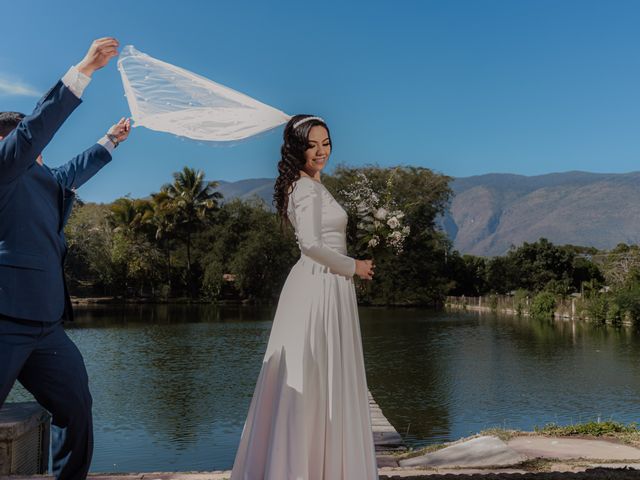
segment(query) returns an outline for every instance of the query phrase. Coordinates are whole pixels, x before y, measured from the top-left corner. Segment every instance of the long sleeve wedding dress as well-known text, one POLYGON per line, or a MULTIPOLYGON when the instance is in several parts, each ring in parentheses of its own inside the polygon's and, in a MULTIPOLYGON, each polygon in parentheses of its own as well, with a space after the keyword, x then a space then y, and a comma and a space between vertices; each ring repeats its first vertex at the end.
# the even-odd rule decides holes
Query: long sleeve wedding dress
POLYGON ((352 277, 355 272, 355 260, 346 255, 346 213, 321 183, 309 177, 303 177, 296 181, 289 197, 288 215, 294 228, 302 256, 290 272, 281 293, 264 359, 243 431, 231 478, 235 480, 369 480, 378 478, 372 432, 355 289, 352 277))

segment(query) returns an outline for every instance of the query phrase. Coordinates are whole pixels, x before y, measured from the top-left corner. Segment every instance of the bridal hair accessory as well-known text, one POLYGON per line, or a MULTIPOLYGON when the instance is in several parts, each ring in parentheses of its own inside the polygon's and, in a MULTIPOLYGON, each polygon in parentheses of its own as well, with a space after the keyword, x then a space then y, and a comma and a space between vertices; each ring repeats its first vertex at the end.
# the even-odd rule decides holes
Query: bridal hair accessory
POLYGON ((184 69, 156 59, 135 49, 131 44, 123 48, 118 60, 118 68, 120 72, 127 100, 135 126, 143 126, 152 130, 165 132, 195 140, 209 142, 232 142, 246 139, 275 128, 289 121, 291 117, 283 112, 241 93, 184 69))
POLYGON ((326 123, 323 118, 316 116, 311 116, 302 119, 294 123, 293 126, 294 129, 301 125, 302 124, 308 122, 308 121, 317 120, 321 122, 326 124, 326 123))

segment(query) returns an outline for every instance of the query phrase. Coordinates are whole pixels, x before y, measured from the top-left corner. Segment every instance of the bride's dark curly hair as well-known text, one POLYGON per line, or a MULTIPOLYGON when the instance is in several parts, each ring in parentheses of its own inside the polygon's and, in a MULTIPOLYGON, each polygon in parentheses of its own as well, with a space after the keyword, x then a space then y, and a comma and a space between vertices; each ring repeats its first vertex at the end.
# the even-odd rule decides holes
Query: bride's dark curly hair
POLYGON ((300 170, 302 170, 305 164, 304 152, 309 148, 308 138, 311 128, 315 126, 321 126, 326 129, 331 143, 330 131, 325 122, 315 119, 304 122, 295 128, 293 126, 299 121, 313 115, 300 114, 292 117, 287 124, 284 130, 283 137, 283 144, 281 148, 281 159, 278 164, 279 175, 275 183, 273 201, 283 226, 287 224, 288 218, 287 214, 288 200, 293 183, 300 178, 300 170))

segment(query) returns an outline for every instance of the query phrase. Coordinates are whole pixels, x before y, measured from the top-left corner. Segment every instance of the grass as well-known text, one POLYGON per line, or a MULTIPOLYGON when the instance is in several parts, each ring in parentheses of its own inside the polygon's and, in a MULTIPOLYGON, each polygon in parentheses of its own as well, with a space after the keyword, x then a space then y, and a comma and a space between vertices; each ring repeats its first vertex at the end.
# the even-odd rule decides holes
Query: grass
POLYGON ((403 452, 393 453, 394 456, 399 460, 411 458, 427 454, 442 449, 451 445, 451 443, 444 443, 438 444, 429 445, 425 447, 415 450, 410 449, 409 451, 403 452))
POLYGON ((640 445, 640 431, 637 424, 634 422, 626 425, 622 423, 613 421, 590 421, 592 422, 581 423, 562 426, 552 423, 548 424, 543 427, 535 427, 534 431, 539 434, 553 436, 579 436, 602 437, 613 438, 628 444, 640 445))
POLYGON ((551 466, 558 461, 554 459, 534 458, 523 461, 513 467, 524 470, 530 472, 546 472, 551 471, 551 466))
POLYGON ((497 437, 506 442, 517 436, 533 435, 535 434, 549 436, 562 436, 599 437, 614 438, 624 442, 633 444, 640 445, 640 429, 637 423, 634 422, 627 424, 608 420, 610 421, 595 421, 572 424, 564 426, 553 423, 549 423, 542 427, 535 426, 533 432, 498 428, 492 428, 481 431, 481 435, 489 435, 497 437))
POLYGON ((495 427, 496 428, 492 428, 486 429, 480 432, 480 435, 487 436, 493 436, 498 438, 503 441, 507 442, 513 438, 519 436, 526 435, 527 433, 522 431, 516 430, 507 429, 495 427))

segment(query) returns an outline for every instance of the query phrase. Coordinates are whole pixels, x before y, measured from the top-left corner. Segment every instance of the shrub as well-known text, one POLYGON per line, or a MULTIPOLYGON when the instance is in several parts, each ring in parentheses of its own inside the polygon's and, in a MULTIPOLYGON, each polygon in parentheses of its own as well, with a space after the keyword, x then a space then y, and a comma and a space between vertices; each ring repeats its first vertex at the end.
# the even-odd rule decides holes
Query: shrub
POLYGON ((556 300, 555 296, 551 293, 547 292, 540 292, 532 300, 530 309, 530 313, 533 317, 542 318, 549 318, 553 316, 555 311, 556 305, 556 300))
POLYGON ((608 313, 610 308, 608 299, 606 294, 595 294, 586 300, 586 310, 590 321, 597 323, 605 323, 607 319, 608 313))
POLYGON ((632 321, 636 324, 640 322, 640 285, 634 285, 630 287, 620 290, 615 293, 615 301, 619 307, 621 312, 621 316, 629 316, 632 321))
POLYGON ((515 311, 518 316, 522 316, 524 314, 528 312, 528 306, 527 302, 529 297, 529 292, 523 289, 519 289, 515 291, 514 300, 514 305, 515 311))
POLYGON ((623 313, 619 306, 616 302, 609 302, 606 314, 606 322, 616 326, 621 324, 622 320, 623 313))
POLYGON ((498 308, 498 296, 495 294, 491 294, 488 299, 489 305, 490 308, 492 312, 497 312, 498 308))

